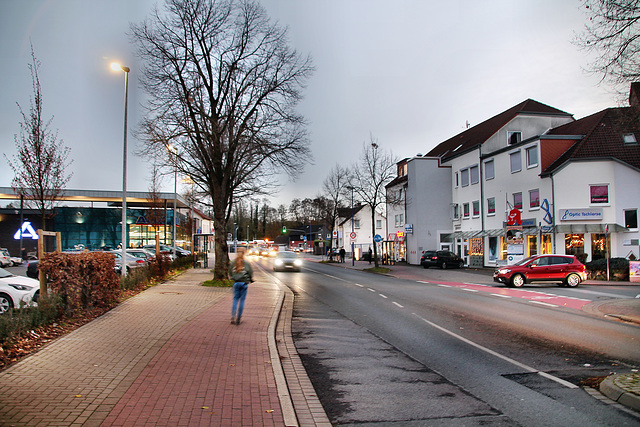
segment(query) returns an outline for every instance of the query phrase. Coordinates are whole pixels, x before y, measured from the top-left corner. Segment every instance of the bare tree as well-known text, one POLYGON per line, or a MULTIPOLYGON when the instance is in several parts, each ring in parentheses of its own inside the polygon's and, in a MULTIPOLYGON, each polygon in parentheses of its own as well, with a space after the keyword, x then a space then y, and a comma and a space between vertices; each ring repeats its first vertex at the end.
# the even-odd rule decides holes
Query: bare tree
POLYGON ((377 246, 373 240, 375 233, 375 215, 378 208, 386 202, 386 185, 396 176, 396 166, 397 160, 392 154, 379 147, 376 139, 370 136, 370 144, 363 144, 363 150, 359 163, 352 168, 348 185, 344 189, 349 192, 353 191, 359 201, 370 208, 371 212, 371 225, 373 253, 376 268, 378 267, 377 252, 377 246))
POLYGON ((57 131, 53 132, 50 128, 53 117, 46 121, 43 115, 43 96, 38 73, 41 64, 36 58, 33 47, 31 46, 32 63, 28 65, 32 78, 33 98, 28 114, 17 104, 23 119, 20 123, 20 134, 14 137, 17 154, 10 160, 5 153, 5 158, 16 175, 11 182, 15 192, 24 200, 26 205, 39 210, 42 218, 42 229, 46 229, 46 216, 57 204, 72 174, 66 175, 65 170, 73 161, 67 161, 71 149, 63 145, 63 141, 58 139, 57 131))
POLYGON ((160 192, 162 181, 162 176, 160 172, 160 166, 154 162, 152 166, 148 190, 148 196, 147 198, 149 206, 146 216, 147 221, 152 225, 156 226, 161 225, 166 226, 166 215, 161 201, 160 192))
POLYGON ((327 214, 327 222, 332 235, 338 215, 338 209, 342 206, 344 198, 345 187, 348 183, 348 170, 337 164, 330 171, 328 176, 323 182, 322 190, 327 200, 328 206, 330 210, 327 214))
POLYGON ((618 86, 625 86, 626 90, 629 84, 640 79, 640 0, 584 0, 583 5, 587 10, 589 21, 583 33, 577 37, 576 43, 589 51, 595 51, 600 55, 591 65, 591 70, 602 75, 603 80, 607 79, 618 86))
MULTIPOLYGON (((177 149, 177 161, 179 170, 190 175, 197 186, 210 196, 213 206, 214 228, 219 231, 226 229, 234 202, 240 198, 267 193, 273 173, 283 171, 295 177, 310 157, 304 119, 295 110, 305 84, 313 71, 310 58, 302 57, 288 46, 286 30, 270 22, 263 8, 252 0, 166 0, 164 14, 155 9, 150 19, 138 25, 131 25, 131 38, 137 43, 139 56, 146 62, 141 83, 150 96, 141 129, 147 148, 166 156, 166 147, 170 144, 177 149)), ((215 278, 226 277, 229 260, 224 232, 217 232, 215 240, 215 278)))

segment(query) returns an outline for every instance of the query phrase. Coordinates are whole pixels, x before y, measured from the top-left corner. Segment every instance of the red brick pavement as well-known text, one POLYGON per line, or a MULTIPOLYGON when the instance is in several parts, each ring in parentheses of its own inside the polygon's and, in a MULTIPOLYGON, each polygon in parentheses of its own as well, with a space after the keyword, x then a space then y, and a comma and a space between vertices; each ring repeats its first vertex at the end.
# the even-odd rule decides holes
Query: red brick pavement
POLYGON ((232 296, 228 294, 216 304, 182 327, 162 348, 149 363, 108 415, 103 424, 111 426, 180 426, 184 425, 249 426, 260 425, 267 426, 284 425, 267 342, 267 332, 270 319, 278 300, 278 290, 272 285, 255 283, 250 285, 241 325, 230 325, 230 316, 232 296))

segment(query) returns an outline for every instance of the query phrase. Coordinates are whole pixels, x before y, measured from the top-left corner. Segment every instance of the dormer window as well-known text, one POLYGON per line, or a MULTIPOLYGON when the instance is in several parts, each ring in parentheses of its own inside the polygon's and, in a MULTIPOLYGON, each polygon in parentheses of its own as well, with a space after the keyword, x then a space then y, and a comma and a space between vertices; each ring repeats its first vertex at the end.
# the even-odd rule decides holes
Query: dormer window
POLYGON ((507 131, 508 144, 511 145, 517 144, 521 142, 522 138, 522 133, 519 131, 509 131, 508 133, 507 131))
POLYGON ((635 136, 635 134, 631 133, 627 134, 624 134, 622 135, 624 143, 625 144, 633 145, 637 144, 637 140, 635 136))

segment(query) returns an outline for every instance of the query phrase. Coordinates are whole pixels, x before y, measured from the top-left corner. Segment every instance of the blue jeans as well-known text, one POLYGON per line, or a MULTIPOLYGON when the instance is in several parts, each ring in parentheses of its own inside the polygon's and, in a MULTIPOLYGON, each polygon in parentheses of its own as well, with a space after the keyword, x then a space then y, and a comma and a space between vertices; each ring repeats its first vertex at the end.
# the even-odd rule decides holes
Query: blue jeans
POLYGON ((234 292, 234 296, 232 306, 232 317, 236 317, 236 308, 237 310, 237 319, 241 318, 243 311, 245 300, 248 287, 248 283, 242 282, 235 282, 233 286, 234 292))

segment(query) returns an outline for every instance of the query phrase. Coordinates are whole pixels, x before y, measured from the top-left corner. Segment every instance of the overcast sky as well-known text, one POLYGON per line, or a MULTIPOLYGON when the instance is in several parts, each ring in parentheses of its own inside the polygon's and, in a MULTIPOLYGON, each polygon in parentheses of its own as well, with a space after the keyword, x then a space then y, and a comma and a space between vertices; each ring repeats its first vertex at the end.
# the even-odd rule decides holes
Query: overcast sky
MULTIPOLYGON (((319 194, 328 171, 337 163, 347 167, 356 160, 372 134, 381 146, 401 158, 423 153, 465 129, 466 122, 473 126, 529 98, 573 114, 576 119, 617 104, 617 98, 607 86, 599 86, 599 77, 583 72, 591 60, 571 42, 587 20, 578 0, 445 0, 261 0, 270 17, 289 29, 290 45, 302 54, 311 54, 316 68, 299 108, 308 121, 313 162, 296 182, 282 181, 283 187, 271 201, 272 206, 319 194)), ((71 150, 73 176, 67 188, 74 189, 122 190, 124 75, 109 70, 108 63, 117 60, 130 67, 129 122, 131 130, 139 121, 143 93, 137 86, 137 60, 127 36, 130 21, 138 23, 148 15, 155 0, 0 0, 0 139, 3 152, 9 156, 15 154, 14 135, 18 133, 21 118, 16 101, 28 112, 33 95, 29 71, 30 41, 41 64, 40 72, 45 118, 54 117, 52 127, 71 150)), ((150 173, 148 160, 134 154, 141 147, 129 132, 128 190, 148 191, 150 173)), ((10 186, 13 172, 2 158, 0 186, 10 186)), ((173 181, 166 178, 162 188, 173 192, 173 181)))

